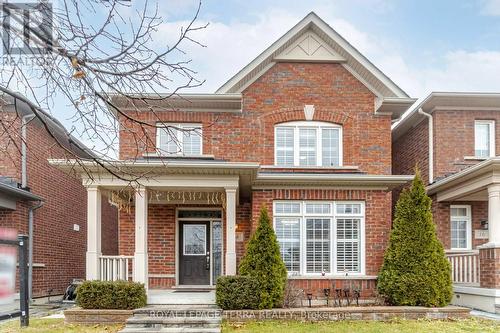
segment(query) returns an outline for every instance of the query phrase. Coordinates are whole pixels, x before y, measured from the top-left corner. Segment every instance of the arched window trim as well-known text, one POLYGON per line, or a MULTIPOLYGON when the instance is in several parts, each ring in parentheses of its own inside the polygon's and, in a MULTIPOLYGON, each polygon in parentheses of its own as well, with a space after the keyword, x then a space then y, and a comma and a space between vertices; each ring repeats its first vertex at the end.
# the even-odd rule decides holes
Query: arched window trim
MULTIPOLYGON (((343 166, 343 129, 341 125, 333 123, 317 121, 290 121, 274 125, 274 163, 276 166, 289 167, 327 167, 334 168, 343 166), (325 129, 336 129, 338 132, 338 165, 324 165, 323 156, 323 134, 325 129), (304 131, 301 133, 307 137, 307 130, 315 129, 316 140, 314 140, 315 163, 305 162, 301 163, 301 153, 307 154, 308 148, 300 145, 300 136, 302 128, 304 131), (278 140, 280 138, 286 142, 288 138, 288 145, 278 146, 278 140), (293 164, 290 163, 291 157, 290 152, 293 152, 293 164), (293 138, 293 149, 290 143, 290 138, 293 138), (280 162, 279 154, 282 157, 280 162), (285 157, 282 155, 288 155, 285 157)), ((306 158, 312 159, 310 154, 306 158)), ((311 151, 311 147, 309 147, 309 152, 311 151)), ((309 131, 309 135, 313 132, 309 131)))

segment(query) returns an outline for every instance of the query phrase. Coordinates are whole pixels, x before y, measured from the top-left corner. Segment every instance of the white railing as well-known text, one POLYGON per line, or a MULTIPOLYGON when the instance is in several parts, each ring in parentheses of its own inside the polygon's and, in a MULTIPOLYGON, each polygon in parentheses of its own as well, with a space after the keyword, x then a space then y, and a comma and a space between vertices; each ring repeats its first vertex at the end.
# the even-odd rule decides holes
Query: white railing
POLYGON ((109 281, 124 280, 128 281, 131 276, 132 278, 132 271, 131 273, 133 256, 102 256, 99 258, 100 270, 100 280, 105 281, 109 281))
POLYGON ((458 284, 462 284, 479 285, 480 281, 479 262, 479 254, 477 250, 473 252, 463 253, 448 253, 447 257, 451 265, 451 271, 452 279, 453 283, 458 284))

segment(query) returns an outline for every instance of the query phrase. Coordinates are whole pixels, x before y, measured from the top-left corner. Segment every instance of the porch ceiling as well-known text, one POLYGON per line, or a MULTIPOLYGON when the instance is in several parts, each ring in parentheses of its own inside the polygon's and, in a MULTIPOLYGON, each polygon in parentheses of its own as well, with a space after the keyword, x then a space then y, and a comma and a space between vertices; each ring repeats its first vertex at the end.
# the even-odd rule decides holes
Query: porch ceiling
POLYGON ((431 185, 427 189, 429 194, 437 194, 437 201, 484 201, 488 199, 487 187, 493 184, 500 184, 500 157, 494 157, 438 181, 431 185))

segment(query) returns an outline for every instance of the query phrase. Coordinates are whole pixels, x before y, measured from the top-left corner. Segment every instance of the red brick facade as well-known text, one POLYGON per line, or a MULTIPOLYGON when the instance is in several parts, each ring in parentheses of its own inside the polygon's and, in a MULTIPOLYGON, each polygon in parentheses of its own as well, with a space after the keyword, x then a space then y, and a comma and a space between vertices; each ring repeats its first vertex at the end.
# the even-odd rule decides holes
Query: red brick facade
MULTIPOLYGON (((82 185, 81 179, 67 174, 56 168, 49 165, 46 159, 53 158, 63 158, 65 154, 49 135, 37 123, 31 123, 27 130, 27 165, 28 185, 33 193, 45 199, 44 206, 34 212, 34 232, 33 257, 34 261, 33 278, 33 297, 62 294, 73 278, 85 278, 85 257, 87 232, 86 228, 87 200, 86 190, 82 185), (75 223, 80 227, 79 231, 72 230, 75 223)), ((0 175, 11 177, 20 183, 21 175, 21 158, 16 146, 20 147, 20 120, 14 112, 2 112, 2 121, 10 124, 11 137, 19 140, 10 140, 5 133, 0 139, 3 146, 9 148, 9 154, 3 154, 0 158, 0 175)), ((102 208, 103 216, 102 235, 103 239, 102 250, 104 254, 116 254, 118 249, 117 234, 117 210, 103 199, 102 208)), ((31 204, 18 201, 16 210, 0 209, 0 227, 14 227, 19 233, 28 234, 28 208, 31 204)))
MULTIPOLYGON (((132 112, 132 116, 153 125, 157 121, 180 123, 201 123, 203 127, 203 155, 213 155, 217 159, 234 162, 258 162, 266 172, 337 173, 362 173, 380 175, 391 175, 391 115, 374 115, 375 96, 340 64, 286 63, 277 63, 242 92, 243 109, 241 113, 191 112, 166 110, 153 113, 148 111, 132 112), (304 104, 314 104, 315 111, 313 120, 341 124, 343 131, 343 165, 358 167, 350 170, 329 168, 308 169, 302 168, 265 168, 274 164, 274 126, 283 122, 304 120, 304 104)), ((266 206, 272 218, 273 200, 355 200, 365 202, 365 238, 366 274, 369 278, 361 280, 364 296, 372 295, 375 284, 373 276, 377 275, 381 265, 391 226, 391 192, 379 189, 297 189, 255 189, 249 194, 242 194, 236 210, 236 250, 238 264, 245 250, 245 246, 256 226, 261 207, 266 206)), ((183 205, 149 204, 148 214, 149 288, 166 288, 175 285, 175 234, 175 210, 183 205)), ((156 139, 154 127, 147 128, 147 139, 139 128, 122 119, 120 135, 120 159, 133 159, 142 157, 145 152, 154 152, 156 139), (144 143, 137 146, 138 141, 144 143)), ((132 256, 134 239, 134 208, 119 213, 120 254, 132 256)), ((330 287, 335 280, 303 278, 292 281, 303 289, 330 287)), ((337 280, 338 286, 344 280, 337 280)))

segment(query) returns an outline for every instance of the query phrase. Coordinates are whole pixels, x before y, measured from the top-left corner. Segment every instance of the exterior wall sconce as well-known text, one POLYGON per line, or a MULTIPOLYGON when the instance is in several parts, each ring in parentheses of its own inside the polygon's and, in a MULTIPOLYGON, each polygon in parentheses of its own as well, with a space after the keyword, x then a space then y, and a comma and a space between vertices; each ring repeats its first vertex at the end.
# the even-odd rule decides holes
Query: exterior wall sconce
POLYGON ((488 220, 482 220, 480 221, 481 227, 484 230, 488 230, 488 220))

